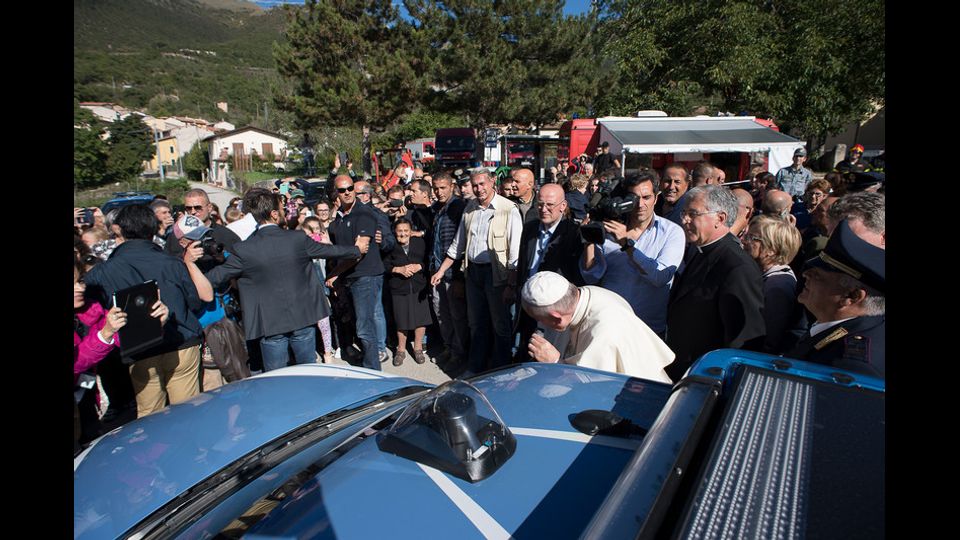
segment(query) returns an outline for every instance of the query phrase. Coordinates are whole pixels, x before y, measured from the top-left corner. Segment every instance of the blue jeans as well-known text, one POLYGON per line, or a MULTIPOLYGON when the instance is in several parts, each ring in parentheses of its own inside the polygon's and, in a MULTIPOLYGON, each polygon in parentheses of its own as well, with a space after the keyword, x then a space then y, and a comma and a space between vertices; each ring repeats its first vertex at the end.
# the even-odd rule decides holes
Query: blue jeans
POLYGON ((385 343, 386 335, 386 326, 381 297, 383 282, 383 275, 352 278, 349 288, 352 297, 356 323, 356 334, 361 343, 364 350, 363 357, 363 366, 370 369, 380 370, 379 354, 381 343, 385 343))
POLYGON ((488 265, 469 264, 466 273, 466 289, 468 320, 470 332, 470 347, 469 356, 472 371, 478 373, 507 364, 510 359, 511 344, 513 340, 512 321, 508 308, 502 297, 506 284, 494 287, 493 282, 492 267, 488 265), (492 341, 488 331, 492 325, 494 336, 492 341))
POLYGON ((260 346, 263 359, 264 372, 287 366, 289 360, 288 345, 293 349, 296 364, 307 364, 316 362, 316 348, 315 325, 311 325, 298 330, 272 336, 266 336, 261 339, 260 346))

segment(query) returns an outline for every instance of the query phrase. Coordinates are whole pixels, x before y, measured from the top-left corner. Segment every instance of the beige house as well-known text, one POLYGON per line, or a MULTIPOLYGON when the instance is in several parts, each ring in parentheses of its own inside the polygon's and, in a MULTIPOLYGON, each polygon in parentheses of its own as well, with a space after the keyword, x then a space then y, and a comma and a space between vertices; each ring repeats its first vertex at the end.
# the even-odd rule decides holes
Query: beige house
POLYGON ((203 139, 208 145, 210 160, 208 181, 216 184, 225 186, 232 170, 238 167, 243 167, 255 154, 262 159, 271 159, 280 167, 287 151, 287 141, 282 135, 251 126, 245 127, 219 134, 203 139))

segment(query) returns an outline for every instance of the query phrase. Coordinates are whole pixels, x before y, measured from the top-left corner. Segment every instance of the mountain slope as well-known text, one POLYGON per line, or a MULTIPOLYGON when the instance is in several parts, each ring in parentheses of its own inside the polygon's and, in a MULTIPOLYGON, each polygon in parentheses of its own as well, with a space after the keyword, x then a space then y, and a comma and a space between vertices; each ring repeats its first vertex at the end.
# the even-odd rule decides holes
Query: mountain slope
POLYGON ((74 0, 74 93, 79 101, 108 101, 145 109, 152 114, 177 114, 229 120, 236 123, 245 123, 255 119, 270 99, 270 86, 276 79, 272 55, 273 42, 282 38, 285 16, 281 9, 263 10, 254 4, 235 0, 74 0), (225 114, 214 107, 218 101, 227 101, 231 111, 225 114))

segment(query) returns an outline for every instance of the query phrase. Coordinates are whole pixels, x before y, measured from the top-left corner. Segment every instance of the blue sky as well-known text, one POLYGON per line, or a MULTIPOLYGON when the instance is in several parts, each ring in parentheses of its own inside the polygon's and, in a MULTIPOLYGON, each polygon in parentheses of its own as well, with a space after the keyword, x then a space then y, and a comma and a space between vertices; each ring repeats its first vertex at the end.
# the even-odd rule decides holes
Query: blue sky
MULTIPOLYGON (((589 10, 590 0, 567 0, 564 9, 564 13, 569 15, 586 13, 589 10)), ((264 8, 267 8, 283 4, 302 4, 304 0, 248 0, 264 8)), ((395 1, 394 4, 402 4, 399 1, 395 1)))

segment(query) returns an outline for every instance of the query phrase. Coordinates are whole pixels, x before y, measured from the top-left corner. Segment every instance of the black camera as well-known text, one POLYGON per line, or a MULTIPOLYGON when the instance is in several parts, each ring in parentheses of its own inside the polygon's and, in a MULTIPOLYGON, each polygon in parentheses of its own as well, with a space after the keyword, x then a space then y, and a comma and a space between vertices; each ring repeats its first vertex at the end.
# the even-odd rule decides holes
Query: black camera
POLYGON ((90 208, 85 208, 83 212, 82 222, 80 223, 87 225, 93 225, 95 221, 95 213, 94 209, 90 208))
POLYGON ((580 228, 582 238, 589 243, 602 244, 604 240, 604 231, 602 221, 617 221, 626 224, 631 213, 639 206, 639 200, 635 194, 617 188, 623 178, 614 178, 607 181, 602 181, 588 203, 587 210, 590 222, 580 228))
POLYGON ((404 199, 398 199, 390 198, 388 201, 388 205, 389 207, 398 208, 404 206, 404 199))
POLYGON ((204 234, 200 241, 200 246, 203 250, 204 255, 207 255, 219 260, 223 259, 224 244, 218 242, 213 238, 212 234, 208 232, 209 233, 204 234))

